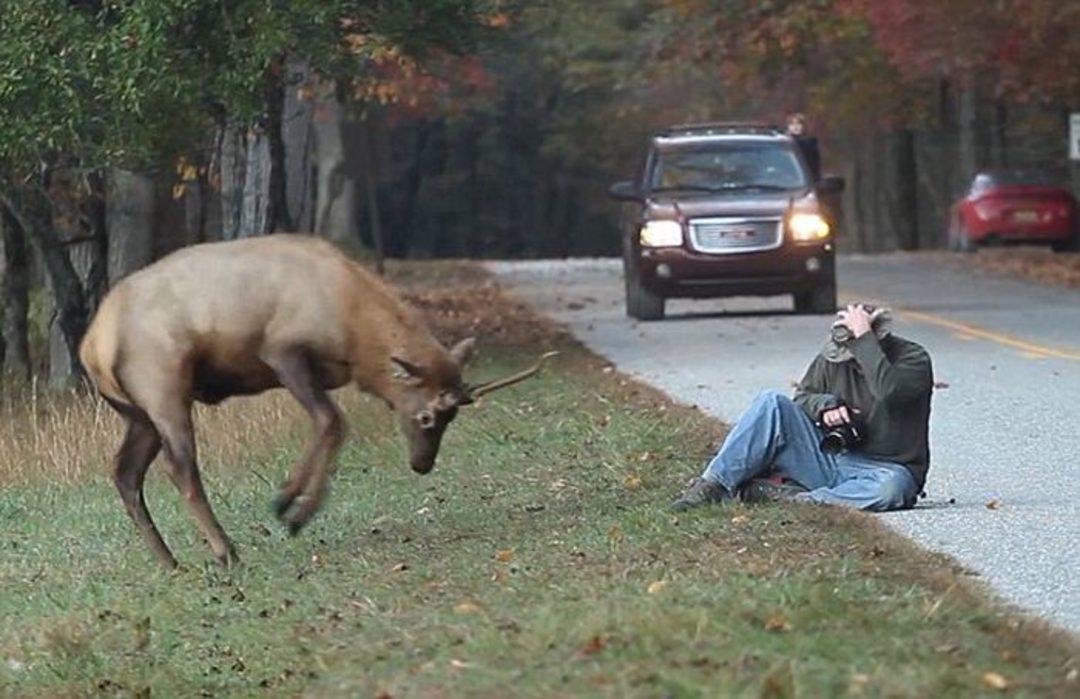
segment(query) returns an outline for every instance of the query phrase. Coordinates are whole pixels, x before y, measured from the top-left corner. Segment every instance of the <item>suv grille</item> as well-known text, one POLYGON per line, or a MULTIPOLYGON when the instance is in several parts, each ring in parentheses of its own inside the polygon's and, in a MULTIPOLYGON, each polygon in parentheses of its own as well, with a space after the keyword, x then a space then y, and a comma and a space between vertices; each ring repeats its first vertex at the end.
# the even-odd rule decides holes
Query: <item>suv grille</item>
POLYGON ((694 249, 701 252, 719 254, 728 254, 768 250, 780 247, 783 233, 782 218, 747 218, 725 217, 723 218, 699 218, 689 220, 690 243, 694 249))

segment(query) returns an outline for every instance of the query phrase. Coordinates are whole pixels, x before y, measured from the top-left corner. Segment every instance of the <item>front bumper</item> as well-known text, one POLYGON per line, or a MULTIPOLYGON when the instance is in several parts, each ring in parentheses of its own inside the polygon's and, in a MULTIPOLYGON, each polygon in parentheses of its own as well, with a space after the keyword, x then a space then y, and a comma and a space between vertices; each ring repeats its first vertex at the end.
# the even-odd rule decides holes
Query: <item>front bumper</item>
POLYGON ((835 282, 835 251, 831 242, 799 245, 786 241, 780 248, 757 252, 721 255, 701 253, 684 248, 644 248, 639 252, 638 271, 642 285, 654 293, 670 298, 704 298, 743 295, 768 295, 807 292, 835 282))

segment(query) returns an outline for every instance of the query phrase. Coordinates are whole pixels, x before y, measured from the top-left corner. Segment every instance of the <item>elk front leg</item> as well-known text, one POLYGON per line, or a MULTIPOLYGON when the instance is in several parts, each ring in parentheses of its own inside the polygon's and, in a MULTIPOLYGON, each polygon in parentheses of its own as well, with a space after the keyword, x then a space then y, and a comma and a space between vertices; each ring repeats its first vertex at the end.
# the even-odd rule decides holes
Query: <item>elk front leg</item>
POLYGON ((273 502, 274 513, 286 526, 291 535, 295 535, 319 509, 325 497, 336 454, 345 438, 345 426, 339 410, 317 380, 309 360, 302 350, 289 350, 267 355, 264 360, 275 372, 280 382, 301 404, 310 415, 314 425, 314 439, 273 502))
POLYGON ((127 427, 123 441, 114 461, 114 481, 127 511, 140 533, 160 563, 169 570, 175 568, 177 563, 158 531, 146 507, 143 489, 146 472, 161 448, 161 439, 153 426, 144 416, 136 417, 126 415, 127 427))

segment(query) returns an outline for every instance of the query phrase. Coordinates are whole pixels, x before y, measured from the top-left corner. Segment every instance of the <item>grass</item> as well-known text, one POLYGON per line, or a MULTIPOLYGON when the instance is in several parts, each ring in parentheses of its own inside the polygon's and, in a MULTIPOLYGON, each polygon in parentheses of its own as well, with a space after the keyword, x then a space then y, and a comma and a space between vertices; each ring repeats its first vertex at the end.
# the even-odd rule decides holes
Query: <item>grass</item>
MULTIPOLYGON (((583 350, 548 333, 564 354, 542 377, 485 399, 450 426, 436 472, 424 478, 411 474, 389 414, 372 399, 345 400, 353 429, 327 507, 299 537, 288 539, 269 515, 268 502, 297 453, 307 426, 281 396, 241 402, 202 415, 199 425, 206 483, 221 520, 240 546, 243 565, 228 571, 216 567, 168 480, 153 472, 147 493, 151 510, 184 567, 174 574, 159 571, 128 520, 105 474, 108 426, 80 429, 83 420, 109 421, 90 403, 39 433, 38 449, 64 437, 83 447, 78 468, 54 479, 45 460, 36 471, 15 473, 6 451, 0 454, 0 469, 9 473, 0 508, 0 696, 307 696, 318 697, 687 696, 969 696, 1005 690, 1016 696, 1076 696, 1077 642, 995 605, 951 560, 916 549, 866 516, 813 507, 734 507, 674 516, 665 510, 670 495, 700 466, 722 433, 719 425, 619 376, 583 350)), ((479 359, 474 374, 480 378, 519 368, 536 355, 535 337, 522 347, 511 332, 479 359)), ((476 324, 476 310, 427 296, 428 306, 449 309, 453 333, 476 324)), ((483 326, 535 325, 516 311, 512 318, 483 326)), ((485 297, 484 314, 500 311, 485 297)))

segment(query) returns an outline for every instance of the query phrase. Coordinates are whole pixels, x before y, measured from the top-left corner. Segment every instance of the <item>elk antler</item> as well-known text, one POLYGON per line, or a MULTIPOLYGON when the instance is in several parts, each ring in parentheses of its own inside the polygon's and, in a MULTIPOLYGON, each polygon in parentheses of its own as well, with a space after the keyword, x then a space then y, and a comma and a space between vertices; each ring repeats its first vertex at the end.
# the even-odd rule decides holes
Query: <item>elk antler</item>
POLYGON ((546 360, 559 354, 559 352, 554 351, 545 353, 541 356, 535 365, 525 370, 500 379, 491 381, 475 386, 468 387, 466 391, 470 402, 490 392, 510 386, 525 380, 538 373, 543 366, 546 360))

